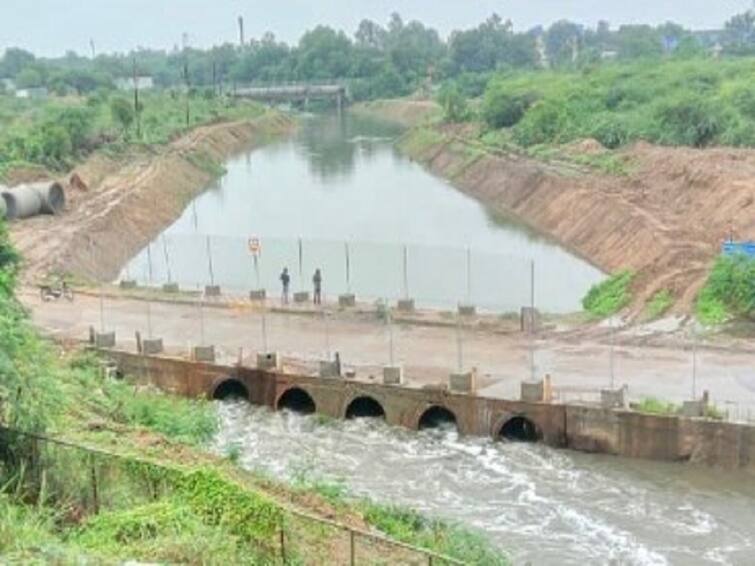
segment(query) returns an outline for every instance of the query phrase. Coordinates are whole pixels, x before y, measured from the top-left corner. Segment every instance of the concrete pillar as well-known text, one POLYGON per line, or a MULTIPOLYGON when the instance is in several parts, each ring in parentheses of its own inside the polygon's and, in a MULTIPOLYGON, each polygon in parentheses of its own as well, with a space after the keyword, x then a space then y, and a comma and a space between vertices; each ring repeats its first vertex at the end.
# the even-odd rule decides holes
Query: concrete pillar
POLYGON ((344 308, 351 308, 356 306, 356 298, 354 294, 349 293, 340 295, 338 299, 339 307, 344 308))
POLYGON ((709 403, 709 391, 704 391, 702 398, 698 400, 689 401, 685 401, 682 406, 681 412, 682 416, 694 418, 700 418, 706 416, 709 403))
POLYGON ((157 355, 163 353, 164 349, 163 340, 160 338, 156 339, 142 339, 142 353, 145 355, 157 355))
POLYGON ((205 288, 205 297, 220 297, 222 293, 221 292, 221 287, 218 285, 207 285, 205 288))
POLYGON ((406 313, 415 311, 415 303, 414 299, 399 299, 397 305, 397 310, 401 312, 405 312, 406 313))
POLYGON ((449 377, 449 390, 453 392, 462 393, 468 393, 472 394, 476 393, 477 387, 477 371, 474 369, 467 372, 452 373, 449 377))
POLYGON ((340 370, 340 365, 337 361, 321 360, 319 363, 319 370, 318 375, 322 378, 336 378, 341 377, 340 370))
POLYGON ((215 355, 215 350, 214 346, 210 345, 211 346, 195 346, 193 349, 192 356, 194 361, 208 363, 214 363, 216 358, 215 355))
POLYGON ((399 385, 403 384, 404 380, 403 369, 401 366, 385 366, 383 369, 383 383, 386 385, 399 385))
POLYGON ((94 338, 94 345, 98 348, 114 348, 116 343, 116 337, 115 332, 108 332, 106 333, 95 333, 94 338))
POLYGON ((258 290, 252 290, 249 296, 251 301, 258 302, 262 302, 266 300, 266 289, 260 289, 258 290))
POLYGON ((544 379, 540 381, 525 381, 521 383, 521 400, 526 402, 537 403, 550 403, 552 400, 552 385, 550 376, 546 375, 544 379))
POLYGON ((616 408, 621 409, 626 409, 629 407, 628 392, 628 386, 624 384, 621 388, 614 390, 601 390, 601 407, 608 409, 612 409, 616 408))
POLYGON ((257 368, 263 370, 275 371, 281 369, 281 360, 279 354, 276 352, 269 352, 267 353, 258 353, 256 358, 257 364, 257 368))

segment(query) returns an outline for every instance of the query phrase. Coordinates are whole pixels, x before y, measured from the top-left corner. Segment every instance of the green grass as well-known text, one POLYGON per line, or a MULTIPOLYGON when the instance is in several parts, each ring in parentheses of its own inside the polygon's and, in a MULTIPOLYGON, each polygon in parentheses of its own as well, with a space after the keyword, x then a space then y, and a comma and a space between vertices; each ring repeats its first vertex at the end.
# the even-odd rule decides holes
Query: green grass
POLYGON ((718 325, 732 318, 747 319, 755 319, 755 258, 751 258, 743 256, 720 256, 717 260, 706 283, 705 287, 701 290, 696 303, 696 315, 701 322, 708 325, 718 325))
POLYGON ((636 411, 643 413, 658 415, 676 415, 679 411, 679 406, 671 403, 660 400, 656 398, 649 397, 643 399, 638 403, 634 403, 630 406, 636 411))
POLYGON ((490 129, 506 129, 515 143, 525 147, 539 144, 560 145, 587 138, 595 138, 607 148, 618 148, 639 140, 661 144, 703 147, 714 145, 755 146, 755 89, 749 79, 755 71, 755 57, 720 60, 704 58, 688 60, 671 59, 654 62, 618 62, 562 71, 513 71, 498 73, 487 86, 481 113, 490 129))
POLYGON ((617 313, 627 306, 631 300, 630 288, 634 275, 631 271, 623 271, 598 284, 592 286, 582 301, 583 309, 592 316, 598 318, 604 318, 617 313))
POLYGON ((674 297, 670 290, 664 289, 657 292, 648 302, 645 309, 645 313, 648 319, 653 320, 660 318, 674 305, 674 297))

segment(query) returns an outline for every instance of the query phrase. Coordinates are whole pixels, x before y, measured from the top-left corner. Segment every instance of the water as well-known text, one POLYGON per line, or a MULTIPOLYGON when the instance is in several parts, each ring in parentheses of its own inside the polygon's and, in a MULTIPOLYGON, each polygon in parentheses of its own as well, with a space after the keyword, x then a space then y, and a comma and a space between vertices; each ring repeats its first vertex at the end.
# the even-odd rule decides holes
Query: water
POLYGON ((402 130, 384 123, 357 118, 327 115, 305 119, 295 136, 237 156, 226 163, 227 174, 189 205, 184 214, 151 245, 152 274, 150 278, 145 249, 130 264, 123 274, 155 283, 171 280, 191 288, 214 281, 229 289, 247 290, 259 286, 277 294, 279 272, 285 264, 292 272, 294 290, 308 290, 315 267, 323 268, 325 292, 331 296, 351 290, 364 299, 414 297, 421 306, 453 306, 460 302, 471 302, 488 309, 511 312, 531 303, 531 260, 535 265, 535 301, 541 310, 560 312, 576 310, 588 287, 603 277, 596 268, 516 221, 496 215, 397 152, 393 143, 402 130), (252 235, 261 238, 262 252, 256 273, 246 244, 252 235), (298 238, 303 239, 300 263, 298 238))
POLYGON ((487 439, 460 437, 454 432, 425 431, 420 433, 391 427, 372 419, 337 421, 320 426, 314 418, 252 406, 244 402, 218 403, 221 425, 215 448, 223 454, 232 444, 240 448, 241 464, 250 469, 260 469, 280 478, 290 478, 303 472, 323 479, 343 482, 351 493, 383 502, 407 505, 432 516, 459 521, 480 531, 512 556, 517 564, 557 565, 614 564, 640 565, 755 564, 755 487, 750 476, 730 474, 678 464, 664 464, 554 450, 538 445, 495 443, 487 439))

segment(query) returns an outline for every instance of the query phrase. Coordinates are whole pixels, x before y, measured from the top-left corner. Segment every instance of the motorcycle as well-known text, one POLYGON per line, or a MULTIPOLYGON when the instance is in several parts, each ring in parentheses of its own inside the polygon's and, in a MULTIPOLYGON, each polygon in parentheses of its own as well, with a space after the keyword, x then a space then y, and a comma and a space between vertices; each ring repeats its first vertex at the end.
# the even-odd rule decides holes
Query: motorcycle
POLYGON ((44 285, 40 286, 40 295, 43 302, 57 301, 62 298, 64 298, 70 302, 73 302, 74 298, 74 292, 65 281, 64 281, 57 285, 44 285))

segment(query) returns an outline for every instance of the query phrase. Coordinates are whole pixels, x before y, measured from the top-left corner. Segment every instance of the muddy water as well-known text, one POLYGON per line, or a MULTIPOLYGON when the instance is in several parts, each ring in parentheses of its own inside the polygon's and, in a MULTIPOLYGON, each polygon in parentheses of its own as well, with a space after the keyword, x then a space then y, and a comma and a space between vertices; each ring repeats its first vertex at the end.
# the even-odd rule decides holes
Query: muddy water
MULTIPOLYGON (((517 310, 531 300, 531 260, 535 266, 535 301, 542 310, 557 312, 575 310, 588 287, 602 277, 597 269, 512 219, 500 217, 398 153, 393 143, 402 130, 386 124, 355 117, 329 115, 304 118, 297 135, 236 157, 225 164, 227 174, 189 205, 182 217, 151 244, 152 282, 176 281, 187 287, 202 286, 211 278, 226 288, 244 290, 258 285, 278 294, 278 276, 283 266, 291 268, 294 290, 308 289, 315 267, 323 269, 325 293, 331 296, 351 290, 363 299, 392 298, 408 294, 427 306, 447 306, 466 301, 495 310, 517 310), (246 246, 250 236, 260 237, 263 250, 256 273, 246 246), (297 239, 303 238, 301 264, 297 239)), ((146 248, 125 270, 132 278, 150 279, 146 248)))
POLYGON ((241 402, 219 403, 222 426, 215 445, 221 453, 233 444, 240 448, 242 465, 286 478, 301 473, 343 483, 352 493, 384 502, 408 505, 430 515, 461 522, 483 533, 512 556, 517 564, 530 562, 535 565, 633 564, 642 565, 755 564, 755 485, 750 478, 680 465, 669 465, 558 451, 535 445, 496 443, 485 439, 461 438, 454 432, 427 431, 418 433, 389 427, 380 421, 365 419, 318 424, 315 419, 285 412, 277 413, 241 402))

